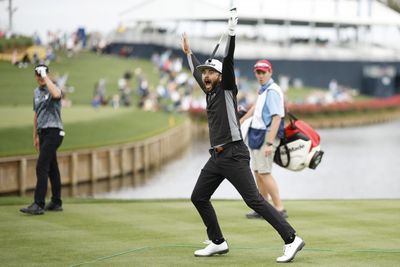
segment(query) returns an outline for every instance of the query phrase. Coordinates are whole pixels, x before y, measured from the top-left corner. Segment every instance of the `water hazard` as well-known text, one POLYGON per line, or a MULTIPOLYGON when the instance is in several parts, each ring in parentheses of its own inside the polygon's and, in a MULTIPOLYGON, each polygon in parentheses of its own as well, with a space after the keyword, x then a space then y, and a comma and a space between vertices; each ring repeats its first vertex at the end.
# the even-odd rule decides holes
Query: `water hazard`
MULTIPOLYGON (((319 130, 321 137, 321 147, 325 152, 323 160, 316 170, 307 169, 300 172, 292 172, 274 165, 273 174, 279 185, 282 199, 387 199, 400 198, 400 120, 387 123, 360 127, 337 129, 323 129, 319 130)), ((150 179, 143 185, 133 188, 126 188, 110 193, 96 195, 96 197, 126 199, 155 199, 178 198, 190 198, 191 193, 201 169, 209 157, 208 150, 209 144, 208 140, 197 140, 178 158, 152 173, 150 179)), ((214 194, 213 198, 236 199, 241 197, 226 179, 214 194)))

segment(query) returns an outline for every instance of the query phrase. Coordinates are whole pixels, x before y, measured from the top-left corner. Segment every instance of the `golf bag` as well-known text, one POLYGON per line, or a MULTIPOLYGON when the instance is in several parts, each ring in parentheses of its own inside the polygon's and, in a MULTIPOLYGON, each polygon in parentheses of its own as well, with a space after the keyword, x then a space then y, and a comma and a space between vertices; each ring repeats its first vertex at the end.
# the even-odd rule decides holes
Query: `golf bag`
POLYGON ((285 128, 285 135, 277 149, 274 156, 274 162, 282 167, 286 168, 293 171, 300 171, 307 167, 314 169, 318 166, 322 159, 324 152, 320 148, 320 136, 312 127, 303 121, 298 119, 292 114, 288 113, 290 120, 289 124, 285 128))

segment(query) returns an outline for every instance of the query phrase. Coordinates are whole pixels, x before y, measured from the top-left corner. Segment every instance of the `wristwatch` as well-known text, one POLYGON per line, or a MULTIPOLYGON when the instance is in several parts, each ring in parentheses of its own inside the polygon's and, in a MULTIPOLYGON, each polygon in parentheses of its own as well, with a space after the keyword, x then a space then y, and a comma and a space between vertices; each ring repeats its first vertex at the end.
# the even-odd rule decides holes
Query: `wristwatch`
POLYGON ((267 147, 268 146, 272 146, 274 144, 270 142, 266 142, 267 147))

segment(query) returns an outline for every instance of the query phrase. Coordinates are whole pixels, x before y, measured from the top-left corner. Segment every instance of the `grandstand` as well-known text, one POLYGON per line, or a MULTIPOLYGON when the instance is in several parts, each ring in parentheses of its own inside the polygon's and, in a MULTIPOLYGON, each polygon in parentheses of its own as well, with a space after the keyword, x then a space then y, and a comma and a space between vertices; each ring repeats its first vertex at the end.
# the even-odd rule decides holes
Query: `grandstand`
MULTIPOLYGON (((255 59, 262 57, 270 59, 274 66, 275 76, 284 75, 289 77, 291 81, 297 80, 306 86, 327 87, 331 80, 335 79, 344 86, 359 89, 362 93, 384 97, 400 92, 400 48, 398 44, 400 40, 400 14, 380 2, 373 0, 237 0, 236 4, 240 15, 235 56, 242 74, 251 77, 251 67, 255 59)), ((228 8, 232 1, 214 1, 204 0, 194 1, 174 0, 170 1, 154 0, 146 0, 121 13, 124 23, 120 28, 109 36, 110 51, 116 53, 123 47, 130 47, 131 56, 150 57, 153 52, 168 49, 180 54, 180 34, 185 31, 190 35, 192 48, 203 59, 207 58, 225 28, 228 8)), ((217 56, 222 56, 221 48, 217 56)))

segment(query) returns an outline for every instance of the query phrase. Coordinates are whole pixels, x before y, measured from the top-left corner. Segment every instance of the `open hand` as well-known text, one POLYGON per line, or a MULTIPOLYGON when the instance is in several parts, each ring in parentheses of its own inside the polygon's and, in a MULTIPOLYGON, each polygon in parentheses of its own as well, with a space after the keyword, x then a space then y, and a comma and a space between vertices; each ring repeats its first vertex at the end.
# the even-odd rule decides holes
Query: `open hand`
POLYGON ((264 147, 264 151, 265 157, 267 157, 271 155, 272 155, 273 147, 269 145, 265 145, 264 147))
POLYGON ((182 35, 181 43, 182 49, 185 54, 190 54, 191 52, 191 51, 187 35, 188 34, 184 33, 182 35))
POLYGON ((35 137, 34 138, 34 145, 36 152, 39 152, 40 148, 39 137, 37 136, 35 137))

